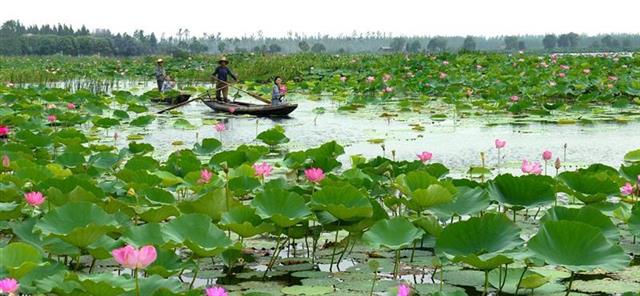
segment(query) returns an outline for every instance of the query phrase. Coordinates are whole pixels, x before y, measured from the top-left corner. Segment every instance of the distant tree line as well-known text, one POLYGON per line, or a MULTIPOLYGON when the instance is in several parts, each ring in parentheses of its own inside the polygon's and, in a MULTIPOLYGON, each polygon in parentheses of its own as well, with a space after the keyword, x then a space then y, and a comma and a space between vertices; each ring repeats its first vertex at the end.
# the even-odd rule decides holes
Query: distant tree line
POLYGON ((420 52, 493 51, 513 51, 522 50, 546 52, 588 52, 611 51, 634 51, 640 49, 640 34, 612 34, 592 36, 571 33, 559 34, 485 37, 467 36, 400 37, 380 32, 353 33, 349 35, 332 36, 324 35, 309 36, 291 32, 285 37, 276 38, 264 37, 261 31, 247 36, 232 38, 223 38, 220 33, 214 34, 204 34, 200 37, 191 36, 188 29, 181 29, 173 36, 158 38, 154 33, 148 34, 141 30, 137 30, 131 35, 124 33, 113 33, 106 29, 89 30, 84 26, 78 29, 63 24, 35 26, 25 26, 15 19, 4 23, 0 28, 0 55, 47 55, 54 54, 77 55, 101 55, 130 56, 154 54, 217 53, 241 53, 245 52, 264 53, 286 53, 299 52, 332 53, 365 52, 399 52, 416 53, 420 52))
POLYGON ((117 33, 113 34, 108 30, 96 30, 92 33, 84 26, 76 30, 72 26, 62 25, 25 26, 16 20, 11 20, 4 23, 0 28, 0 55, 49 55, 54 54, 77 55, 91 55, 98 54, 102 55, 131 56, 160 53, 179 53, 183 52, 202 53, 209 50, 206 44, 193 37, 189 38, 187 30, 180 30, 178 36, 159 40, 154 33, 146 34, 141 30, 136 30, 133 35, 117 33))

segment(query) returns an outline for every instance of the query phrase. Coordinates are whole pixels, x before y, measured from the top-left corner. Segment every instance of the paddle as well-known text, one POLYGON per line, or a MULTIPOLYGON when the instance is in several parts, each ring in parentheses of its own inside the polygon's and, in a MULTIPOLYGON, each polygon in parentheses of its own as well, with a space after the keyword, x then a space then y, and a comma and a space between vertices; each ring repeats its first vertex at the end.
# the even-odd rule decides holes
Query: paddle
POLYGON ((234 86, 225 81, 220 80, 215 77, 212 77, 213 79, 237 90, 245 93, 258 100, 268 104, 271 104, 271 100, 267 99, 264 98, 259 95, 234 86))
MULTIPOLYGON (((185 105, 193 101, 198 100, 202 100, 202 97, 200 96, 175 105, 157 112, 157 114, 161 114, 167 111, 169 111, 185 105)), ((210 99, 211 99, 210 95, 208 90, 207 89, 206 93, 209 98, 210 99)), ((217 91, 221 89, 223 88, 219 88, 215 90, 217 91)))

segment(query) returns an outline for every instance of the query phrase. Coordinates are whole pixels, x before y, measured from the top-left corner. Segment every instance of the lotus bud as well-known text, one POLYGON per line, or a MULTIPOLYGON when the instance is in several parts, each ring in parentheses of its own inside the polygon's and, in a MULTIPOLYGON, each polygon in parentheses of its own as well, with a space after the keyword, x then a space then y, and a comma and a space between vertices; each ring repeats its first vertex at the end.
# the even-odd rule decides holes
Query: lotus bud
POLYGON ((558 157, 555 162, 554 165, 555 169, 558 170, 560 169, 561 165, 561 163, 559 157, 558 157))

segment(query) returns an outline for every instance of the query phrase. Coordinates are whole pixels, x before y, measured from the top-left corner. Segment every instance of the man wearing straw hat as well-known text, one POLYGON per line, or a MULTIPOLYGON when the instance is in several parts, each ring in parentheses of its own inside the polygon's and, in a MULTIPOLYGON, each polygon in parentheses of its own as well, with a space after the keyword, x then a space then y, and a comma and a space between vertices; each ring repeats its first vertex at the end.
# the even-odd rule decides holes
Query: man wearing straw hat
POLYGON ((164 62, 162 58, 156 60, 157 64, 156 67, 155 76, 157 81, 158 91, 162 91, 164 80, 165 82, 166 76, 166 72, 164 68, 164 62))
POLYGON ((215 68, 215 69, 212 75, 216 83, 216 99, 221 100, 228 101, 228 76, 231 76, 237 83, 238 79, 231 71, 227 66, 229 62, 224 56, 218 60, 219 66, 215 68))

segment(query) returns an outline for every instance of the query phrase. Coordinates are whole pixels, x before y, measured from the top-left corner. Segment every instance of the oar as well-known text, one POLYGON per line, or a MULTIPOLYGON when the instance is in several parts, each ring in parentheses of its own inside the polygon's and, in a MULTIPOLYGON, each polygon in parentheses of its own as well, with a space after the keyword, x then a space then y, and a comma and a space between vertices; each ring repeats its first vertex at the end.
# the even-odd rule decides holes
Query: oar
POLYGON ((235 89, 245 93, 258 100, 268 104, 271 104, 271 100, 267 99, 264 98, 257 94, 250 92, 238 87, 236 87, 232 85, 225 81, 220 80, 215 77, 211 77, 215 80, 235 89))
MULTIPOLYGON (((157 114, 161 114, 167 111, 169 111, 185 105, 193 101, 198 100, 202 100, 202 97, 200 96, 175 105, 157 112, 157 114)), ((207 91, 207 96, 208 96, 210 100, 211 98, 209 94, 209 91, 207 91)), ((219 88, 215 90, 217 91, 223 88, 219 88)))
POLYGON ((200 97, 196 97, 194 98, 181 103, 175 105, 157 112, 157 114, 161 114, 168 111, 172 110, 185 105, 193 101, 200 99, 200 97))

